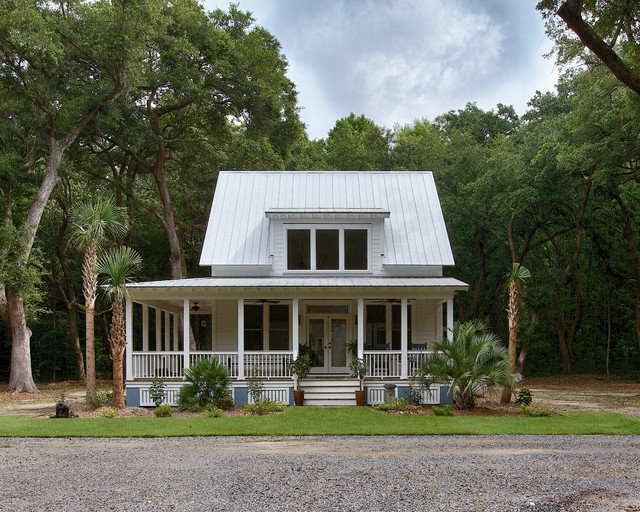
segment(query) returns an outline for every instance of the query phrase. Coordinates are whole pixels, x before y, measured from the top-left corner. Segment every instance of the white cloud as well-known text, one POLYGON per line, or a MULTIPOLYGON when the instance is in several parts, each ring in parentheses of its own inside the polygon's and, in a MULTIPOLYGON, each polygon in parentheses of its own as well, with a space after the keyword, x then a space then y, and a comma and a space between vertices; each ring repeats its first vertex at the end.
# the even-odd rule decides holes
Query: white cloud
MULTIPOLYGON (((328 0, 324 2, 310 2, 295 0, 239 0, 240 8, 254 12, 255 18, 278 38, 290 63, 289 75, 297 86, 303 119, 312 138, 325 137, 337 119, 353 112, 366 115, 381 125, 405 124, 424 117, 431 119, 452 109, 463 108, 468 101, 476 101, 481 108, 494 108, 497 103, 512 104, 522 114, 536 89, 547 90, 552 89, 556 78, 552 63, 541 58, 551 45, 545 40, 543 23, 535 9, 535 1, 487 0, 480 2, 469 0, 328 0)), ((225 2, 210 0, 204 3, 206 8, 227 7, 225 2)))

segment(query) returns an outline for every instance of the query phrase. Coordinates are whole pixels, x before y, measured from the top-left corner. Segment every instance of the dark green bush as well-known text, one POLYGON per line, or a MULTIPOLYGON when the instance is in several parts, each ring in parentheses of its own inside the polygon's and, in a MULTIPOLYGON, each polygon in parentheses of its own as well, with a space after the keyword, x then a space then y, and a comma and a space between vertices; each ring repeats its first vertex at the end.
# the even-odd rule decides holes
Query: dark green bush
POLYGON ((433 406, 432 409, 434 415, 439 416, 453 416, 453 409, 451 405, 444 405, 440 407, 438 406, 433 406))
POLYGON ((172 410, 171 406, 167 405, 160 405, 155 407, 154 412, 155 416, 158 417, 171 417, 172 415, 172 410))
POLYGON ((518 395, 515 403, 519 405, 529 406, 532 402, 532 394, 529 389, 525 387, 521 387, 519 391, 518 390, 518 395))
POLYGON ((200 359, 196 363, 185 370, 185 379, 188 383, 180 389, 178 400, 179 406, 184 409, 195 410, 201 410, 209 406, 214 406, 219 408, 231 406, 233 402, 231 396, 230 381, 227 368, 219 363, 215 357, 208 359, 200 359))

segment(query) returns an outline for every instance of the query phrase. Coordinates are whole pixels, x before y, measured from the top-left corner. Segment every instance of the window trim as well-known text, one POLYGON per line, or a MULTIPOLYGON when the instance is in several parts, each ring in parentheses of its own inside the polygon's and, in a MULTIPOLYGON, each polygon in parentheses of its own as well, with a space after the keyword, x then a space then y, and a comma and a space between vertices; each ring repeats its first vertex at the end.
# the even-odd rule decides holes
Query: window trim
POLYGON ((289 224, 284 224, 284 272, 289 273, 296 274, 312 272, 321 274, 350 273, 371 273, 372 269, 371 262, 372 244, 371 242, 372 224, 324 223, 302 224, 291 223, 289 224), (316 267, 316 230, 338 230, 339 234, 338 238, 339 264, 339 268, 334 270, 318 270, 316 267), (345 230, 366 230, 367 234, 367 268, 358 270, 349 270, 345 269, 345 243, 344 234, 345 230), (310 269, 289 269, 288 264, 288 230, 306 230, 310 231, 310 269))
MULTIPOLYGON (((245 352, 268 352, 272 351, 270 348, 270 309, 272 305, 271 303, 256 304, 246 301, 245 300, 244 309, 248 306, 262 306, 262 348, 258 350, 250 350, 246 349, 246 335, 245 338, 245 352)), ((289 324, 288 335, 288 349, 283 349, 273 350, 274 352, 287 351, 292 350, 292 305, 290 301, 284 300, 275 305, 287 306, 288 310, 288 320, 289 324)), ((244 330, 246 334, 247 329, 245 325, 244 330)), ((256 331, 258 329, 250 329, 256 331)))

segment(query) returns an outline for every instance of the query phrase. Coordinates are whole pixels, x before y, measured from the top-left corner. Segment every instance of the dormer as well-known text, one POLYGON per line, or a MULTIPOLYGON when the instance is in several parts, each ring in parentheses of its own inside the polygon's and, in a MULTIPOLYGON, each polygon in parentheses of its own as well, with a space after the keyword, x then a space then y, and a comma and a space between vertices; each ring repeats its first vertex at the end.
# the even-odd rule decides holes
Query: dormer
POLYGON ((313 274, 319 275, 338 274, 365 274, 380 270, 382 249, 381 243, 384 227, 383 222, 390 214, 389 210, 356 208, 350 209, 273 209, 264 213, 270 222, 274 251, 273 257, 274 271, 280 270, 286 274, 296 275, 313 274))

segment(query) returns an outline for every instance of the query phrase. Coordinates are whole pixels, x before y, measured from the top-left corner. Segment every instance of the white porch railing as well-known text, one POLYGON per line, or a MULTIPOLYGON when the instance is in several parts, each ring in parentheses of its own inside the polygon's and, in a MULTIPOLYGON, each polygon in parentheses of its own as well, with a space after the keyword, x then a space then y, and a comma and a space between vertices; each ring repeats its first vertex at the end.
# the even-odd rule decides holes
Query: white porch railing
POLYGON ((181 352, 134 352, 132 355, 132 373, 134 378, 183 378, 183 360, 184 354, 181 352))
POLYGON ((190 364, 194 365, 198 360, 203 359, 217 358, 219 364, 226 366, 230 377, 233 378, 238 378, 238 356, 237 352, 232 352, 228 351, 224 352, 200 351, 192 351, 190 354, 190 364))
POLYGON ((245 377, 268 378, 287 378, 293 376, 289 366, 294 353, 287 351, 274 351, 264 352, 257 351, 253 352, 244 352, 245 377))
POLYGON ((367 377, 401 377, 401 361, 402 351, 365 351, 364 354, 365 363, 367 368, 367 377))
MULTIPOLYGON (((148 379, 153 378, 183 378, 184 374, 183 366, 184 352, 166 352, 133 352, 132 357, 132 378, 148 379)), ((289 365, 292 359, 292 351, 276 351, 262 352, 244 352, 244 369, 246 377, 268 378, 288 378, 292 377, 289 365)), ((225 351, 190 351, 189 364, 192 365, 202 358, 217 358, 218 362, 228 368, 230 378, 238 378, 239 359, 237 352, 225 351)))
POLYGON ((424 350, 420 351, 408 351, 408 376, 410 377, 414 375, 417 370, 419 370, 423 363, 429 355, 433 353, 432 351, 427 351, 424 350))

